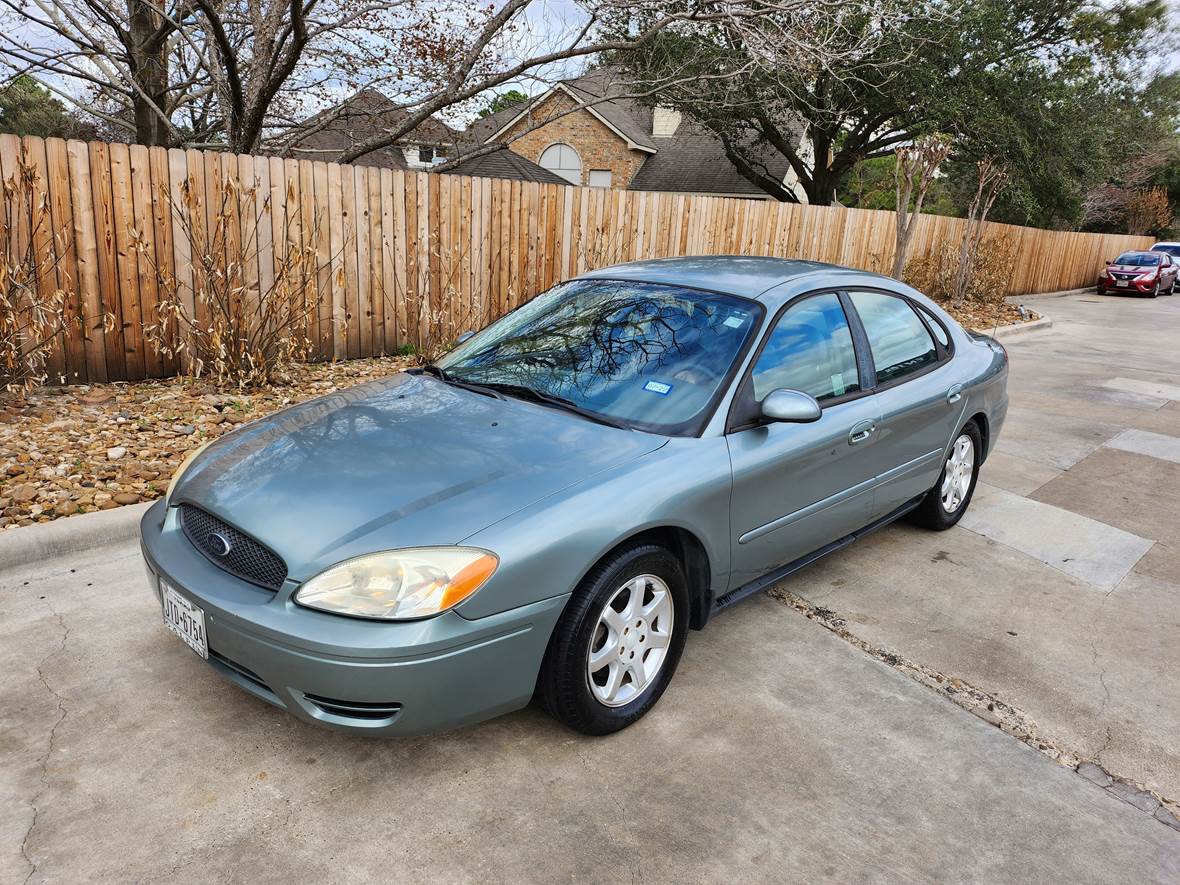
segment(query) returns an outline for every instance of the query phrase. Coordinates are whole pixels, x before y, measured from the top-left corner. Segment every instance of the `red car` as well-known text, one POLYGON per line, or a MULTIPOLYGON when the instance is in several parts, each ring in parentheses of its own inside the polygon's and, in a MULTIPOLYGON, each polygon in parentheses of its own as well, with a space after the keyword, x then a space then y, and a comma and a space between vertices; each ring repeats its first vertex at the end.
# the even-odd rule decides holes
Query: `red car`
POLYGON ((1114 292, 1124 292, 1145 295, 1153 298, 1160 294, 1173 295, 1179 267, 1168 253, 1157 251, 1133 251, 1121 254, 1112 262, 1108 261, 1106 269, 1097 281, 1097 293, 1103 295, 1114 292))

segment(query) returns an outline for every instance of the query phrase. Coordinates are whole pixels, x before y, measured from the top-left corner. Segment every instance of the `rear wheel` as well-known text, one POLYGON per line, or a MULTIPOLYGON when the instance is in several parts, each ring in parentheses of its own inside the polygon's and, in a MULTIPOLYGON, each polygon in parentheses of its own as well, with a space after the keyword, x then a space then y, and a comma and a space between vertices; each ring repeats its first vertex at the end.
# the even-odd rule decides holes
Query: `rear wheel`
POLYGON ((644 543, 613 554, 595 566, 576 589, 551 638, 538 681, 538 697, 548 712, 570 728, 592 736, 616 732, 636 721, 655 705, 673 677, 686 638, 689 606, 687 584, 680 562, 666 548, 644 543))
POLYGON ((912 513, 912 521, 921 526, 938 531, 949 529, 957 523, 969 505, 978 479, 978 470, 982 456, 982 440, 980 432, 974 421, 970 421, 961 430, 950 448, 937 484, 929 491, 920 504, 912 513))

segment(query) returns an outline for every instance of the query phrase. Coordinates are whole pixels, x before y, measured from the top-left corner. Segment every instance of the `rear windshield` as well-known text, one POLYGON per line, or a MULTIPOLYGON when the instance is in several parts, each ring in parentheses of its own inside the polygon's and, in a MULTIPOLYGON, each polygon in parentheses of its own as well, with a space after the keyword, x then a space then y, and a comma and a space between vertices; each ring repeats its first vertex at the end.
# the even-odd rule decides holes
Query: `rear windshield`
POLYGON ((1164 244, 1157 244, 1152 247, 1151 251, 1159 252, 1163 252, 1175 257, 1180 257, 1180 245, 1164 244))
POLYGON ((1161 260, 1159 255, 1155 255, 1148 252, 1134 252, 1121 254, 1114 262, 1116 265, 1131 266, 1154 266, 1159 265, 1161 260))

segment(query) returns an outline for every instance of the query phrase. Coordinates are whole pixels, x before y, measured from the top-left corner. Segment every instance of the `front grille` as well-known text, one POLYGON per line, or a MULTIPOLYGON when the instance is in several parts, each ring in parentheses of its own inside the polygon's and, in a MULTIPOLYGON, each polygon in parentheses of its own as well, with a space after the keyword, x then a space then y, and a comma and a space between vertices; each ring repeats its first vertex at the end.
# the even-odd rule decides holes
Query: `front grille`
POLYGON ((218 567, 244 580, 273 591, 277 591, 287 577, 287 568, 279 556, 256 540, 218 518, 191 504, 181 504, 179 509, 182 529, 191 543, 218 567))
POLYGON ((1137 277, 1139 273, 1129 272, 1112 272, 1110 274, 1112 278, 1119 280, 1131 280, 1137 277))
POLYGON ((326 713, 346 718, 361 719, 368 721, 376 721, 390 719, 397 715, 401 709, 401 704, 390 702, 366 702, 337 700, 305 693, 304 697, 321 710, 326 713))

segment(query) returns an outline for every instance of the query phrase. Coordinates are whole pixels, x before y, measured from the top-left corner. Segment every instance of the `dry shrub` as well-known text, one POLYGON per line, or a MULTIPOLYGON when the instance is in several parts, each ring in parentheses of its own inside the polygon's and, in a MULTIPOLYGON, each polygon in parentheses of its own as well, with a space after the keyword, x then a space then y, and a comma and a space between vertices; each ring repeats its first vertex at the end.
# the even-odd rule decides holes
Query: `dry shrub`
POLYGON ((1125 216, 1128 235, 1146 235, 1153 232, 1166 230, 1171 226, 1173 219, 1173 211, 1166 191, 1163 186, 1131 192, 1125 201, 1125 216))
MULTIPOLYGON (((1007 293, 1016 247, 1011 238, 1006 235, 983 239, 979 244, 972 270, 968 278, 965 293, 965 300, 981 304, 1000 304, 1007 293)), ((904 275, 905 282, 937 301, 949 304, 954 298, 954 292, 961 254, 961 243, 947 241, 933 254, 914 258, 907 262, 904 275)))
POLYGON ((419 345, 414 355, 420 364, 433 363, 454 347, 458 337, 468 331, 476 331, 484 325, 483 302, 479 292, 473 290, 469 298, 462 293, 458 278, 465 256, 469 250, 455 250, 437 251, 440 257, 439 266, 450 269, 434 301, 439 307, 434 307, 423 301, 418 312, 419 345))
MULTIPOLYGON (((0 215, 0 395, 21 393, 31 387, 49 380, 46 365, 54 351, 60 349, 63 333, 71 324, 66 308, 70 294, 59 283, 59 266, 68 246, 53 230, 45 189, 41 187, 38 173, 22 146, 14 174, 3 182, 3 211, 0 215)), ((80 306, 75 322, 84 321, 80 306)))
MULTIPOLYGON (((287 228, 274 238, 275 255, 260 248, 260 234, 270 230, 270 198, 228 176, 223 181, 217 205, 204 207, 200 190, 191 179, 182 183, 178 200, 166 188, 160 191, 190 249, 191 261, 182 280, 165 266, 154 264, 161 291, 155 322, 145 326, 145 332, 168 357, 177 357, 190 374, 211 377, 219 385, 243 388, 271 383, 293 362, 307 359, 312 353, 319 308, 327 296, 332 278, 328 261, 317 261, 318 216, 310 230, 295 230, 296 213, 287 214, 287 228), (259 258, 273 265, 273 274, 260 274, 259 258)), ((137 232, 131 231, 138 248, 154 265, 153 255, 137 232)), ((288 191, 288 206, 295 203, 295 193, 288 191)))

